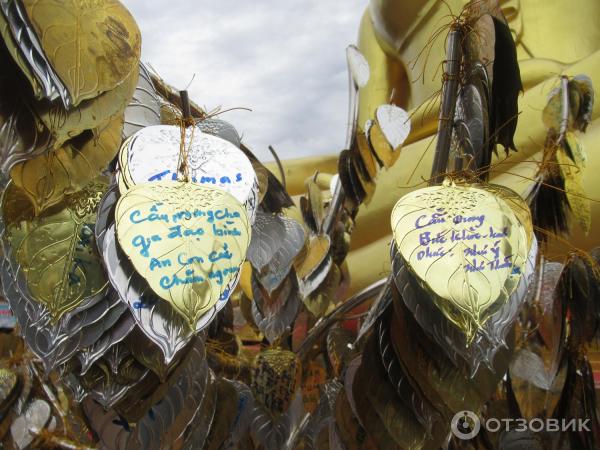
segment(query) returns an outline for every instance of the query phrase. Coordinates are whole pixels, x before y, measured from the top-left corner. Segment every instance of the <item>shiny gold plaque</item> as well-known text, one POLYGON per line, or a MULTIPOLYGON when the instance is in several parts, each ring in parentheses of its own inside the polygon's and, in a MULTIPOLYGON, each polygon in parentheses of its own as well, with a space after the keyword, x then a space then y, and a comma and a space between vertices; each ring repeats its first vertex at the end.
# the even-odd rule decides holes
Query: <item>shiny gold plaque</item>
POLYGON ((529 240, 526 229, 509 206, 502 198, 482 189, 472 187, 446 184, 417 190, 401 198, 392 211, 392 227, 396 244, 401 255, 415 275, 432 294, 433 300, 446 317, 460 328, 470 340, 492 314, 504 305, 517 286, 528 254, 529 240))
POLYGON ((186 320, 190 327, 194 327, 197 321, 219 301, 226 301, 238 280, 238 273, 244 260, 250 239, 250 227, 245 207, 227 192, 190 183, 172 182, 153 182, 132 186, 118 201, 115 214, 117 237, 120 245, 131 260, 135 268, 147 281, 154 292, 173 306, 186 320))
POLYGON ((74 195, 67 196, 61 204, 47 213, 31 219, 24 216, 15 218, 7 216, 22 214, 13 200, 19 200, 20 209, 24 209, 23 192, 15 186, 9 186, 3 200, 4 220, 7 225, 6 237, 26 282, 29 294, 33 299, 46 306, 56 321, 87 299, 100 293, 106 288, 107 282, 101 260, 96 247, 94 233, 97 207, 108 185, 104 178, 99 178, 74 195))

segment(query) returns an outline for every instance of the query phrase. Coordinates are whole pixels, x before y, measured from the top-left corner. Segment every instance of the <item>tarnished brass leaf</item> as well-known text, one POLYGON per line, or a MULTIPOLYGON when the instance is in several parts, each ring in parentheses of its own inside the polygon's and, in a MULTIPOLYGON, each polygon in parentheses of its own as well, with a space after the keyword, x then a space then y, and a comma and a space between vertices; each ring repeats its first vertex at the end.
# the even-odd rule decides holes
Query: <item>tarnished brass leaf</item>
POLYGON ((86 132, 69 141, 61 148, 16 165, 11 169, 11 177, 16 185, 21 188, 31 201, 38 213, 60 202, 68 195, 74 194, 100 174, 107 166, 117 153, 121 139, 121 133, 123 122, 122 116, 112 121, 105 127, 95 132, 86 132))
POLYGON ((70 95, 72 105, 77 106, 84 100, 93 98, 104 92, 112 90, 120 84, 133 72, 137 72, 141 48, 141 36, 135 21, 127 9, 117 0, 80 1, 76 0, 24 0, 23 4, 29 20, 51 65, 66 87, 70 95))
POLYGON ((104 191, 108 188, 105 178, 98 178, 76 194, 66 197, 60 205, 46 214, 33 218, 24 215, 16 218, 6 216, 21 212, 10 207, 12 197, 19 197, 23 195, 23 191, 15 187, 8 190, 3 201, 3 212, 4 220, 7 225, 6 238, 24 277, 31 297, 48 308, 54 320, 58 320, 66 313, 74 309, 87 299, 102 292, 107 284, 100 257, 95 244, 94 229, 97 208, 104 191))

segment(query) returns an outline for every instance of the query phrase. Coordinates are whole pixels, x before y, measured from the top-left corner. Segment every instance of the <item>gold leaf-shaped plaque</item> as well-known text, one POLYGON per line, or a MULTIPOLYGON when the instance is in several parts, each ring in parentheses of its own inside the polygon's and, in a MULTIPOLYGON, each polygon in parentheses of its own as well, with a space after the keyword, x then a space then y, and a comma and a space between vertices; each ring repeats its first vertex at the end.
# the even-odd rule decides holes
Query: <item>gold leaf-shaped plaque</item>
POLYGON ((115 214, 117 236, 120 246, 129 257, 138 273, 142 275, 156 294, 170 303, 186 320, 190 327, 194 327, 198 320, 218 302, 227 300, 238 279, 240 267, 244 260, 250 239, 250 227, 245 207, 227 192, 190 183, 170 182, 154 182, 132 186, 118 201, 115 214))
POLYGON ((526 229, 509 206, 501 197, 476 187, 445 184, 417 190, 401 198, 392 211, 392 227, 396 244, 402 257, 424 286, 432 293, 433 301, 446 317, 464 332, 469 342, 490 316, 504 305, 518 285, 528 253, 529 240, 526 229))
POLYGON ((121 133, 123 122, 122 117, 118 117, 96 133, 87 132, 69 141, 61 148, 16 165, 12 168, 10 174, 13 181, 17 186, 21 187, 32 202, 37 213, 62 201, 65 196, 76 192, 100 174, 107 166, 117 153, 121 139, 121 133))
POLYGON ((52 67, 67 89, 73 106, 77 106, 81 101, 95 97, 104 92, 114 89, 130 75, 132 71, 137 71, 141 47, 141 36, 135 21, 129 12, 120 2, 113 0, 82 1, 78 0, 22 0, 28 18, 52 67))
POLYGON ((32 218, 18 210, 15 200, 19 200, 20 208, 26 208, 23 199, 23 191, 13 185, 9 186, 3 200, 4 220, 7 225, 6 238, 26 283, 30 295, 33 299, 46 306, 56 321, 87 299, 100 293, 106 288, 107 284, 100 256, 96 247, 94 233, 97 207, 108 185, 104 178, 99 178, 76 194, 66 197, 62 203, 45 214, 32 218))

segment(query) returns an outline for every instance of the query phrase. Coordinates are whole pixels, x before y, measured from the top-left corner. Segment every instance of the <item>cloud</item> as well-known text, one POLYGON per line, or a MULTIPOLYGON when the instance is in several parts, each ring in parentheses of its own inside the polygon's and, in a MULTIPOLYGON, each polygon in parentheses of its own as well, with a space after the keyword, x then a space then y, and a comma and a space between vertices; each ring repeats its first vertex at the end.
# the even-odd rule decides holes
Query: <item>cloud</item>
POLYGON ((195 78, 189 89, 192 99, 209 110, 219 106, 223 108, 250 107, 254 112, 236 111, 225 113, 222 117, 234 124, 249 146, 264 160, 272 159, 266 147, 271 143, 283 159, 319 154, 337 153, 344 146, 347 109, 347 79, 345 55, 345 46, 356 41, 360 19, 368 0, 288 0, 284 2, 273 0, 250 2, 239 0, 223 0, 219 2, 172 0, 123 0, 141 27, 143 42, 142 59, 152 65, 164 79, 178 89, 185 88, 195 73, 195 78))

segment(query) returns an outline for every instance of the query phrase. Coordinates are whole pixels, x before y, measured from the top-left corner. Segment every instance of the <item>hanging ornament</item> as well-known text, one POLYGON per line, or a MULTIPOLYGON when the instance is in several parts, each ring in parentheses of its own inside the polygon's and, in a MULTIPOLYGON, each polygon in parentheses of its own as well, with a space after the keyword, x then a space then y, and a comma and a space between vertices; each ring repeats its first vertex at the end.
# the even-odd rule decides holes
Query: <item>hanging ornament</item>
POLYGON ((507 203, 500 197, 480 188, 446 183, 441 186, 434 186, 414 191, 399 200, 392 213, 392 227, 396 244, 401 256, 426 289, 432 293, 435 304, 449 320, 460 328, 467 337, 467 343, 471 342, 477 332, 495 312, 502 308, 518 285, 529 253, 529 238, 526 229, 527 224, 522 224, 507 203))
MULTIPOLYGON (((199 128, 187 127, 185 133, 187 166, 191 182, 202 186, 226 191, 247 207, 249 216, 253 222, 258 198, 258 186, 255 173, 250 161, 241 150, 226 140, 202 132, 199 128)), ((119 157, 120 179, 119 187, 122 194, 136 184, 158 181, 172 181, 178 179, 182 133, 180 127, 165 125, 157 125, 144 128, 135 134, 122 145, 119 157)))
POLYGON ((233 197, 224 191, 205 187, 193 183, 160 181, 132 186, 118 201, 115 212, 116 232, 119 244, 137 271, 145 278, 152 289, 158 296, 167 301, 184 317, 191 328, 221 299, 229 296, 234 286, 229 282, 236 279, 250 242, 250 227, 245 208, 233 197))

